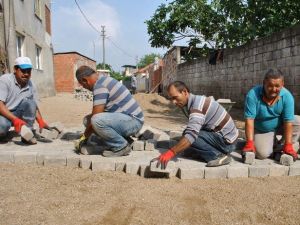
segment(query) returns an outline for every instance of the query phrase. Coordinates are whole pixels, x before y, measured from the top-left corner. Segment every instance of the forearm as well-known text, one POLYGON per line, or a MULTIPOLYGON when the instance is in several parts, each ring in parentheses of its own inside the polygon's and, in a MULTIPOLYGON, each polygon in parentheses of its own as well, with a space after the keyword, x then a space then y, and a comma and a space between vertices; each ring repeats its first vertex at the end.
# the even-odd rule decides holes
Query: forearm
POLYGON ((292 139, 293 127, 292 122, 284 122, 284 137, 285 143, 292 143, 292 139))
POLYGON ((183 151, 187 148, 191 146, 191 144, 187 138, 183 137, 182 137, 178 143, 174 146, 173 145, 172 149, 175 154, 177 154, 183 151))
POLYGON ((8 119, 8 120, 12 121, 17 118, 13 113, 9 111, 5 104, 1 101, 0 102, 0 115, 1 115, 8 119))
POLYGON ((42 116, 39 109, 37 107, 36 114, 36 120, 38 121, 42 119, 42 116))
POLYGON ((89 123, 86 128, 84 134, 87 139, 94 131, 92 126, 91 123, 89 123))
POLYGON ((245 128, 246 140, 249 141, 253 141, 254 139, 254 119, 246 119, 245 124, 245 128))

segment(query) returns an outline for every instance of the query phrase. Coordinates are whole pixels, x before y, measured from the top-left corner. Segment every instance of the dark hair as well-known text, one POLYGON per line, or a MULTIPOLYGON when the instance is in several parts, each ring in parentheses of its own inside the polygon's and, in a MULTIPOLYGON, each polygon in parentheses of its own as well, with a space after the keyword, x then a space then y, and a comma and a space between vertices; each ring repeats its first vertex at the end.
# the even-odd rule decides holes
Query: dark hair
POLYGON ((265 75, 264 78, 264 80, 273 79, 282 79, 283 81, 284 77, 282 71, 278 69, 274 68, 275 69, 269 69, 265 75))
POLYGON ((79 82, 82 78, 90 76, 95 73, 97 72, 91 68, 87 66, 83 66, 79 67, 76 71, 76 77, 79 82))
POLYGON ((173 86, 180 92, 182 92, 185 88, 189 93, 190 91, 189 89, 184 82, 180 81, 175 81, 171 83, 170 83, 167 88, 167 90, 168 92, 171 87, 172 86, 173 86))

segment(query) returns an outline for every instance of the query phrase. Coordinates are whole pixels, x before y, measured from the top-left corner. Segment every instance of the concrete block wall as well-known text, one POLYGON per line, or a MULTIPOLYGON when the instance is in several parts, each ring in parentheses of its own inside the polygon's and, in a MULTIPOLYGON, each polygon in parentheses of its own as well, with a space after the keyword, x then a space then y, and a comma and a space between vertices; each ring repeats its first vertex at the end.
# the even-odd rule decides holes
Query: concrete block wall
POLYGON ((201 94, 218 98, 229 98, 233 101, 237 102, 239 107, 243 107, 244 99, 247 92, 254 86, 262 83, 264 75, 269 68, 276 67, 282 70, 285 76, 285 85, 292 93, 295 99, 296 109, 296 113, 300 114, 300 24, 284 30, 267 37, 256 40, 250 43, 236 48, 224 50, 223 62, 219 62, 215 65, 210 65, 208 57, 184 63, 178 65, 176 74, 173 80, 180 80, 185 82, 190 88, 192 93, 201 94))

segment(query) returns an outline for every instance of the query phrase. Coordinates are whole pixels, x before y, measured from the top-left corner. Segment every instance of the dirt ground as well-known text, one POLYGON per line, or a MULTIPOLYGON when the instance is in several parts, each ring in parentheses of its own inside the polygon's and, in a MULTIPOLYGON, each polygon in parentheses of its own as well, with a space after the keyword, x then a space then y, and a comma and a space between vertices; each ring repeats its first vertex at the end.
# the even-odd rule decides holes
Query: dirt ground
MULTIPOLYGON (((281 177, 228 179, 202 180, 158 179, 147 179, 119 172, 93 172, 89 170, 22 165, 0 164, 0 177, 1 181, 0 190, 0 224, 91 224, 177 224, 181 225, 186 224, 261 224, 284 225, 300 225, 300 177, 281 177)), ((60 94, 54 97, 42 99, 40 106, 41 111, 48 122, 61 121, 67 127, 79 126, 82 121, 82 117, 91 110, 92 103, 80 101, 67 94, 60 94)), ((178 129, 185 124, 186 120, 176 108, 170 106, 168 101, 157 95, 138 94, 134 96, 140 103, 145 112, 146 122, 151 125, 163 129, 178 129)), ((241 110, 234 110, 230 112, 236 120, 241 120, 241 110)), ((241 122, 237 123, 242 126, 241 122)))

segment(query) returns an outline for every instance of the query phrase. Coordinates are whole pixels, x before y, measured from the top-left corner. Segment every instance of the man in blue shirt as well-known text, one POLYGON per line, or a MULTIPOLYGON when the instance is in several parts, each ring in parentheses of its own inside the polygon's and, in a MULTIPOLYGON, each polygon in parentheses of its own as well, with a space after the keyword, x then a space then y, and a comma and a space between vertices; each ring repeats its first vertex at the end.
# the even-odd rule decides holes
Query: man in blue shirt
POLYGON ((107 150, 103 151, 102 155, 106 157, 115 157, 128 155, 131 150, 130 136, 136 134, 142 127, 144 122, 144 118, 142 110, 127 88, 119 82, 113 78, 101 75, 91 68, 87 66, 82 66, 76 70, 76 77, 79 83, 85 88, 93 92, 93 106, 92 113, 86 117, 87 120, 85 132, 75 146, 76 150, 81 152, 83 155, 82 147, 87 141, 87 140, 91 135, 93 133, 98 136, 107 148, 107 150))
POLYGON ((284 79, 282 73, 279 69, 270 69, 266 74, 263 81, 263 85, 257 86, 251 89, 246 96, 245 105, 245 120, 246 144, 243 150, 243 155, 247 152, 252 152, 256 153, 256 157, 260 159, 264 159, 271 156, 275 147, 277 142, 276 135, 281 133, 283 136, 282 140, 284 144, 282 148, 283 153, 291 155, 295 161, 298 157, 294 147, 297 143, 299 138, 299 130, 295 129, 293 131, 293 124, 297 124, 300 120, 300 116, 294 116, 294 99, 292 95, 284 86, 284 79))

